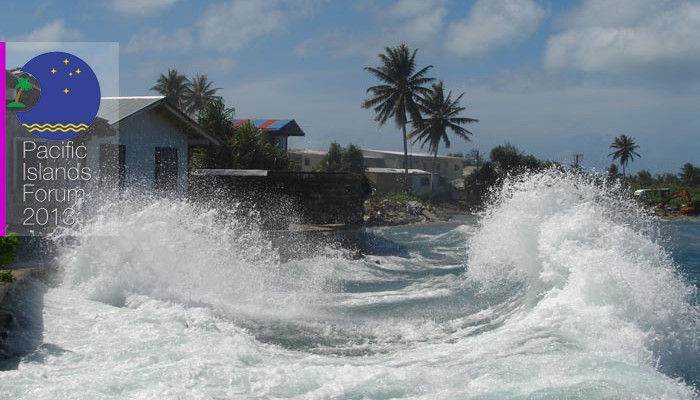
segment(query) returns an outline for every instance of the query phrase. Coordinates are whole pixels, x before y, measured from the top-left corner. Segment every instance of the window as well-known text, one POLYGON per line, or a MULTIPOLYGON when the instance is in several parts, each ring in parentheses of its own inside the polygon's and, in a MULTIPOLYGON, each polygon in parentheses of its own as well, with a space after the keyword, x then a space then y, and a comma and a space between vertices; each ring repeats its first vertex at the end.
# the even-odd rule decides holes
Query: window
POLYGON ((440 163, 436 163, 436 170, 439 172, 441 168, 441 167, 440 163))
POLYGON ((456 163, 454 166, 454 171, 458 171, 459 169, 458 165, 456 163))
POLYGON ((307 158, 304 158, 304 165, 306 166, 310 166, 310 160, 307 156, 307 158))
POLYGON ((429 186, 430 184, 430 179, 427 177, 421 177, 420 184, 422 186, 429 186))
POLYGON ((178 167, 178 156, 176 148, 164 147, 155 147, 155 189, 165 192, 172 192, 177 189, 178 167))

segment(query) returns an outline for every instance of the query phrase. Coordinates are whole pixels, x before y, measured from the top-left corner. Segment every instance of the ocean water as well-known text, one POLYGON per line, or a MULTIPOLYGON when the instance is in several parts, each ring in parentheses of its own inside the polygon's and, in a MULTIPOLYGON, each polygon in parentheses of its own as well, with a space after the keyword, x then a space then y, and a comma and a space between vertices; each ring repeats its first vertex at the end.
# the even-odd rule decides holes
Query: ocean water
MULTIPOLYGON (((615 193, 618 187, 602 188, 587 179, 550 171, 507 182, 482 215, 449 223, 371 229, 366 233, 365 259, 353 260, 349 252, 333 243, 300 259, 286 260, 257 225, 255 214, 240 209, 208 210, 180 201, 126 202, 105 207, 99 217, 81 227, 78 240, 56 238, 61 248, 58 260, 62 272, 53 284, 34 283, 7 305, 17 316, 11 339, 17 355, 4 362, 0 375, 0 399, 653 399, 694 399, 700 386, 700 324, 697 289, 700 278, 700 223, 692 220, 655 220, 615 193)), ((288 242, 282 246, 300 246, 304 243, 288 242)))

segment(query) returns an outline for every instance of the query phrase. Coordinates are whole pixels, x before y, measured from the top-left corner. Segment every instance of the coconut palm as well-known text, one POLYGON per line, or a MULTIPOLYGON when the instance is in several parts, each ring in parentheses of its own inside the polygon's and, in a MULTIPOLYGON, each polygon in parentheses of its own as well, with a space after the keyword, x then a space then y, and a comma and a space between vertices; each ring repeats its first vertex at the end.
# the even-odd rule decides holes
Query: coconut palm
POLYGON ((431 189, 433 189, 433 177, 435 173, 436 161, 440 142, 444 143, 446 148, 450 148, 450 141, 447 131, 449 130, 457 136, 469 142, 472 133, 460 125, 475 123, 479 120, 458 116, 466 108, 458 105, 464 94, 464 92, 452 100, 452 92, 445 93, 443 82, 441 81, 433 85, 424 98, 418 98, 417 103, 423 118, 414 121, 415 128, 410 136, 415 142, 420 142, 421 147, 428 145, 428 149, 433 155, 433 161, 431 179, 431 189))
POLYGON ((640 147, 635 144, 634 139, 624 134, 621 134, 615 138, 613 142, 609 147, 616 150, 608 155, 613 157, 613 161, 618 159, 623 170, 623 179, 626 175, 626 166, 629 161, 634 161, 634 156, 642 158, 635 150, 640 147))
POLYGON ((197 74, 193 79, 187 79, 188 83, 184 95, 184 108, 186 113, 191 116, 195 116, 204 110, 209 102, 215 99, 220 99, 220 96, 216 96, 216 92, 222 88, 212 88, 213 83, 209 81, 207 75, 201 75, 197 74))
POLYGON ((432 67, 431 64, 417 71, 415 59, 417 50, 410 51, 406 44, 392 48, 386 46, 384 54, 378 54, 382 64, 375 68, 368 67, 364 69, 380 80, 381 84, 369 87, 366 92, 371 94, 370 98, 363 101, 362 108, 371 108, 376 112, 375 119, 382 126, 390 119, 394 119, 395 123, 402 129, 404 153, 405 187, 408 192, 408 155, 406 126, 409 120, 420 120, 420 112, 416 101, 420 95, 428 94, 428 89, 424 86, 435 79, 425 76, 432 67))
POLYGON ((180 109, 184 109, 184 104, 183 99, 187 89, 188 83, 186 76, 178 73, 177 69, 168 69, 167 74, 160 74, 156 85, 151 88, 151 90, 155 91, 167 97, 168 101, 180 109))
POLYGON ((684 185, 694 185, 698 179, 698 176, 700 176, 698 169, 691 163, 685 163, 681 169, 680 178, 684 185))
POLYGON ((29 91, 32 89, 32 85, 29 82, 29 78, 18 77, 17 79, 18 83, 16 85, 17 92, 15 97, 15 101, 8 104, 7 107, 10 108, 24 108, 27 106, 20 102, 21 94, 25 91, 29 91))

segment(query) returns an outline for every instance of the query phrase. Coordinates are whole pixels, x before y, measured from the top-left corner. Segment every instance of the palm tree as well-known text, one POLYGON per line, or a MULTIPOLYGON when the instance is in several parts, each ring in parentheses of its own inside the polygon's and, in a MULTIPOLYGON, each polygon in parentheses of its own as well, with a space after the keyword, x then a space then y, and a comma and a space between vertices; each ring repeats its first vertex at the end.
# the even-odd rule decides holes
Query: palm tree
POLYGON ((371 93, 372 97, 363 101, 362 107, 367 109, 372 107, 376 114, 375 119, 380 126, 385 124, 388 120, 393 118, 398 127, 402 128, 403 138, 405 179, 404 184, 407 192, 409 188, 408 173, 408 154, 406 125, 410 119, 415 120, 420 120, 420 112, 416 101, 419 96, 427 94, 429 90, 424 86, 435 79, 424 76, 433 66, 429 65, 416 72, 416 64, 415 60, 417 49, 411 52, 405 44, 391 48, 386 46, 384 54, 378 54, 382 64, 375 68, 366 66, 366 70, 383 83, 369 87, 365 93, 371 93))
POLYGON ((170 103, 183 110, 184 106, 183 99, 187 89, 188 83, 186 76, 178 73, 177 69, 168 69, 167 74, 160 74, 156 85, 151 88, 151 90, 155 91, 166 97, 170 103))
POLYGON ((15 97, 15 101, 8 104, 7 107, 10 108, 24 108, 27 106, 19 101, 22 95, 23 91, 29 91, 32 89, 32 85, 29 82, 29 78, 24 78, 18 77, 17 79, 18 83, 16 85, 17 92, 15 97))
POLYGON ((207 75, 201 75, 197 74, 193 79, 187 79, 188 84, 185 90, 184 101, 185 112, 191 116, 195 116, 204 110, 209 102, 215 99, 220 99, 220 96, 216 96, 216 92, 222 88, 212 88, 213 83, 209 81, 207 75))
POLYGON ((696 182, 698 175, 699 175, 698 170, 692 163, 687 163, 683 165, 681 170, 680 177, 681 181, 686 185, 694 185, 696 182))
POLYGON ((623 179, 626 175, 626 166, 629 161, 634 161, 634 156, 642 158, 635 150, 640 147, 635 144, 634 139, 624 134, 621 134, 615 138, 613 142, 609 147, 616 150, 608 155, 613 157, 613 161, 619 159, 621 165, 623 170, 623 179))
POLYGON ((457 116, 466 108, 458 105, 464 94, 463 92, 453 100, 451 91, 445 95, 443 81, 433 85, 425 97, 417 100, 419 108, 424 117, 414 122, 415 128, 410 137, 414 139, 414 143, 421 142, 421 148, 427 143, 429 150, 433 155, 433 161, 431 179, 431 191, 433 187, 433 177, 435 173, 436 162, 440 141, 444 142, 446 148, 450 148, 450 141, 447 133, 448 129, 457 136, 468 141, 472 133, 460 125, 479 122, 475 119, 457 116))

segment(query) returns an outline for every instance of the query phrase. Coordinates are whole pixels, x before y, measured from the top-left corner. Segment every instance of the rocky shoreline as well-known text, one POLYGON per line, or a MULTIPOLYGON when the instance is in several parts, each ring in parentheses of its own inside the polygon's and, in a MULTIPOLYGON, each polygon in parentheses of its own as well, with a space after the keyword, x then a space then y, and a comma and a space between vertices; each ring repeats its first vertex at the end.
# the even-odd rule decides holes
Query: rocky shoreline
POLYGON ((420 223, 443 222, 450 220, 453 216, 467 214, 471 213, 471 210, 459 205, 447 203, 434 204, 429 202, 423 202, 415 200, 405 201, 386 199, 372 201, 372 200, 366 202, 364 219, 367 227, 382 226, 394 226, 420 223))

